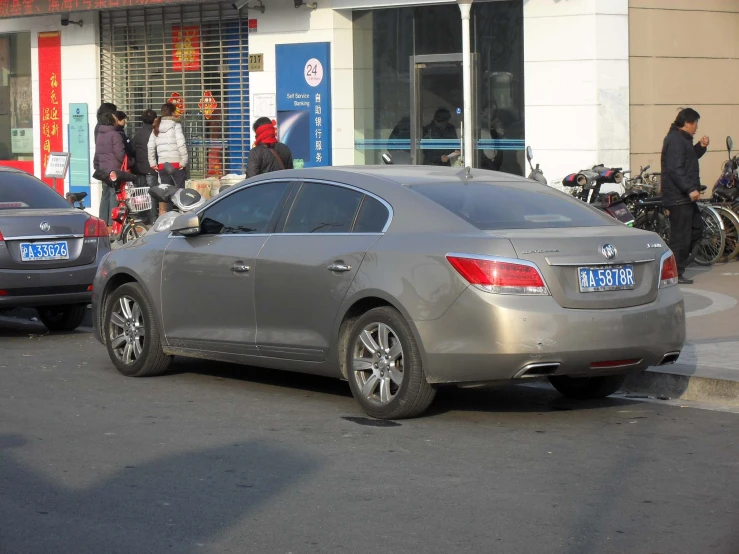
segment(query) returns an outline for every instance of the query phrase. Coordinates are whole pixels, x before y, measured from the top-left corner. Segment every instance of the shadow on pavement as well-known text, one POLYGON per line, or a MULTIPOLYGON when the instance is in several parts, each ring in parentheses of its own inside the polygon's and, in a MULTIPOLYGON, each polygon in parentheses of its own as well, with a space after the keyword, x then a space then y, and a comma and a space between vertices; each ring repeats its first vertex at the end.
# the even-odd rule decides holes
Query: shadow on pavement
POLYGON ((25 446, 31 439, 15 434, 0 435, 0 540, 0 552, 46 553, 129 552, 203 552, 234 524, 256 511, 273 498, 284 495, 302 479, 316 470, 318 464, 304 453, 286 449, 269 442, 248 441, 244 443, 170 455, 138 464, 121 466, 107 478, 87 488, 73 489, 56 482, 52 475, 36 473, 18 459, 12 450, 25 446))
MULTIPOLYGON (((635 401, 619 397, 590 401, 577 401, 566 399, 545 383, 538 386, 507 385, 470 388, 462 388, 451 385, 439 387, 436 398, 424 417, 431 417, 451 412, 485 412, 492 413, 515 412, 519 413, 532 412, 582 411, 634 404, 635 401)), ((224 379, 255 383, 269 386, 347 398, 352 397, 348 384, 343 380, 292 372, 237 365, 223 362, 206 362, 194 359, 177 358, 173 366, 173 373, 178 374, 190 373, 224 379)), ((358 403, 355 408, 361 413, 358 403)))

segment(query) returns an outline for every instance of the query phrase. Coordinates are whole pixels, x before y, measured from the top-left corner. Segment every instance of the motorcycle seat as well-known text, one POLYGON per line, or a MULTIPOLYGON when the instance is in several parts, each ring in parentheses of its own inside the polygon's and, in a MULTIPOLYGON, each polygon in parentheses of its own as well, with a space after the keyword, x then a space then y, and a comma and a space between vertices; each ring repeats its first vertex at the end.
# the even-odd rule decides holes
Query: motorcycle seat
POLYGON ((638 200, 637 204, 641 206, 650 207, 655 207, 662 206, 662 201, 661 197, 654 197, 648 198, 638 200))
POLYGON ((739 189, 731 188, 716 188, 713 194, 715 199, 725 202, 732 202, 736 200, 739 196, 739 189))
POLYGON ((89 195, 85 192, 71 192, 67 195, 75 202, 80 202, 88 196, 89 195))

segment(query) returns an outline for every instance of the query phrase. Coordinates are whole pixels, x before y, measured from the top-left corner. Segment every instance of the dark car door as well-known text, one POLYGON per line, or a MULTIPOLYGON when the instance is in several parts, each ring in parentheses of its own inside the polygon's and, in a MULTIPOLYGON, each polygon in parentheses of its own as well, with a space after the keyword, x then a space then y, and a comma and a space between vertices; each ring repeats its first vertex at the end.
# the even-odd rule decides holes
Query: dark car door
POLYGON ((256 327, 254 307, 254 275, 257 256, 273 228, 292 186, 289 181, 274 181, 246 187, 227 195, 200 214, 201 234, 191 237, 174 237, 167 248, 163 259, 162 300, 163 321, 167 340, 171 346, 246 355, 256 353, 255 339, 256 327))
POLYGON ((313 182, 303 182, 277 231, 266 241, 258 257, 255 290, 257 322, 257 343, 260 355, 321 362, 326 359, 332 340, 332 329, 339 308, 366 252, 381 236, 391 214, 384 203, 360 190, 341 185, 313 182))

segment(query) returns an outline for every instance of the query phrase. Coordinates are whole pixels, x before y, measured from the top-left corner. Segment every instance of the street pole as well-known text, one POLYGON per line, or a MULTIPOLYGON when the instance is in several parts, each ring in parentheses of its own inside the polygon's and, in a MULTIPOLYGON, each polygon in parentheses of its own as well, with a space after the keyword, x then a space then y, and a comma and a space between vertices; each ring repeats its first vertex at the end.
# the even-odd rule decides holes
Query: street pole
POLYGON ((463 88, 463 99, 464 103, 463 122, 464 135, 463 139, 464 145, 464 163, 466 167, 472 167, 475 153, 473 150, 473 134, 475 131, 472 125, 472 87, 470 31, 470 16, 472 0, 458 0, 461 13, 462 25, 463 88))

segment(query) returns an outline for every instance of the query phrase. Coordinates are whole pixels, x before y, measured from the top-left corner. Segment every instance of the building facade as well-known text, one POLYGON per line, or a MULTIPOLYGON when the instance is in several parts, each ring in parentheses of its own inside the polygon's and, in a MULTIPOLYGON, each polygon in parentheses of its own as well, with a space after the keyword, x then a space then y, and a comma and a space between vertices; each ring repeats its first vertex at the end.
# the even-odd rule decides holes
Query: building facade
POLYGON ((112 101, 129 115, 129 135, 137 129, 139 112, 173 100, 179 107, 191 154, 190 175, 194 178, 243 173, 251 144, 250 123, 261 115, 276 119, 281 139, 291 146, 298 166, 376 164, 388 153, 396 163, 471 165, 525 175, 525 146, 530 144, 549 181, 595 163, 624 167, 658 163, 661 141, 678 107, 691 105, 704 115, 700 129, 714 138, 708 158, 718 169, 724 136, 730 134, 736 102, 723 82, 730 79, 736 54, 730 32, 739 18, 739 0, 507 0, 444 2, 429 0, 251 0, 244 2, 149 0, 0 0, 0 164, 17 166, 42 177, 45 157, 52 151, 72 152, 72 170, 59 190, 88 190, 95 211, 101 188, 91 177, 95 112, 101 101, 112 101), (686 39, 670 29, 692 28, 686 39))

